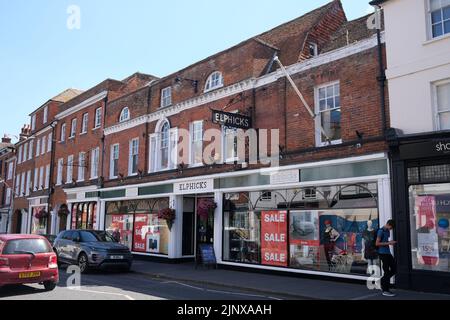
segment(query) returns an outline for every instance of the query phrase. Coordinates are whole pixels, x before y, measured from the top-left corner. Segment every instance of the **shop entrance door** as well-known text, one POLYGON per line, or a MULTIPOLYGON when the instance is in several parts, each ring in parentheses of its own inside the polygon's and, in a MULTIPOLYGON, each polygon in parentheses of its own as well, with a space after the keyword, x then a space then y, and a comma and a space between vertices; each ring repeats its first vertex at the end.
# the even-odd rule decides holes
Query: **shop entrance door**
POLYGON ((197 246, 200 244, 214 244, 214 198, 210 196, 206 196, 204 197, 197 197, 196 201, 197 225, 197 246))

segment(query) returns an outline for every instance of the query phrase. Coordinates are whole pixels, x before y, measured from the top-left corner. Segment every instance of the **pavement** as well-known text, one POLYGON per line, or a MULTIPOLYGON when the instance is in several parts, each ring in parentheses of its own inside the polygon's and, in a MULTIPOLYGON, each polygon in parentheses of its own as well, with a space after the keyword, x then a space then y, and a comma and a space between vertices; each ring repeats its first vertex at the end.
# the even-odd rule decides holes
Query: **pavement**
POLYGON ((65 265, 60 270, 60 281, 55 290, 49 292, 45 291, 42 285, 37 284, 0 287, 0 300, 24 300, 35 301, 44 300, 61 301, 86 300, 103 301, 107 300, 120 301, 144 300, 149 301, 174 300, 183 301, 209 300, 214 301, 241 300, 249 301, 258 300, 268 301, 273 300, 284 300, 288 298, 281 296, 268 296, 263 294, 241 290, 226 288, 220 286, 192 284, 184 283, 179 281, 159 279, 142 276, 142 274, 132 272, 128 273, 107 271, 93 271, 81 277, 81 281, 76 288, 69 285, 74 283, 71 280, 65 265))
POLYGON ((366 283, 349 283, 340 281, 309 279, 305 277, 294 277, 256 273, 240 271, 207 268, 201 267, 195 268, 195 263, 171 264, 160 263, 141 260, 135 260, 133 266, 134 273, 148 278, 169 280, 198 285, 207 285, 218 286, 232 290, 241 290, 267 296, 281 296, 287 299, 354 300, 450 300, 450 295, 437 294, 403 290, 395 290, 397 296, 393 298, 383 297, 379 290, 368 290, 366 283))

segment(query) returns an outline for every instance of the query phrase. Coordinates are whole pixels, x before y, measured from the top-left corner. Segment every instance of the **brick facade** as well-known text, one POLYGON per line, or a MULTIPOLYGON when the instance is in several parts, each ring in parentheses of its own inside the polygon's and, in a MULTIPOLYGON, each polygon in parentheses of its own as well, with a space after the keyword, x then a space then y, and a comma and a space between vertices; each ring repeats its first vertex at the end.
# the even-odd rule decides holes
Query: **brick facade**
MULTIPOLYGON (((35 126, 26 142, 34 141, 34 153, 38 140, 53 135, 51 150, 17 165, 17 174, 31 170, 33 182, 35 169, 51 165, 49 188, 33 188, 29 198, 47 197, 50 209, 56 210, 68 202, 67 193, 71 190, 90 187, 101 189, 223 173, 246 169, 236 164, 220 164, 191 168, 184 163, 162 172, 149 172, 152 154, 150 139, 160 122, 166 119, 172 128, 189 130, 192 122, 203 120, 203 131, 212 128, 221 130, 221 126, 211 122, 211 109, 248 115, 252 117, 254 129, 280 129, 281 166, 386 152, 380 107, 381 103, 377 78, 379 69, 376 43, 372 33, 367 30, 364 18, 348 22, 340 2, 336 0, 314 11, 203 60, 161 79, 148 75, 137 73, 121 81, 109 79, 82 93, 78 92, 68 100, 47 102, 49 123, 55 123, 54 127, 43 124, 43 106, 35 111, 35 126), (317 87, 329 83, 338 83, 341 109, 341 144, 319 147, 316 136, 317 126, 274 60, 275 55, 292 71, 292 77, 312 109, 317 106, 317 87), (137 175, 129 176, 130 139, 139 138, 137 175), (207 78, 215 72, 221 72, 224 84, 211 92, 205 92, 207 78), (111 177, 111 147, 119 144, 118 176, 111 177), (161 107, 161 90, 171 87, 171 106, 161 107), (92 177, 93 151, 98 148, 98 174, 92 177), (129 109, 130 119, 120 123, 120 116, 125 107, 129 109), (75 135, 70 138, 72 119, 77 119, 75 135), (88 114, 87 131, 82 133, 83 117, 88 114), (316 44, 318 56, 311 55, 310 44, 316 44), (100 123, 95 127, 96 110, 101 110, 100 123), (356 50, 364 41, 374 43, 364 49, 356 50), (80 153, 85 153, 84 163, 80 163, 80 153), (331 47, 330 42, 339 43, 338 47, 331 47), (68 169, 72 171, 72 179, 68 179, 68 169), (73 156, 72 167, 69 162, 69 156, 73 156), (83 170, 85 174, 79 177, 79 170, 83 170), (66 133, 62 138, 63 125, 66 133)), ((28 208, 27 198, 19 197, 15 203, 15 210, 28 208)), ((257 169, 262 165, 250 165, 247 169, 257 169)))

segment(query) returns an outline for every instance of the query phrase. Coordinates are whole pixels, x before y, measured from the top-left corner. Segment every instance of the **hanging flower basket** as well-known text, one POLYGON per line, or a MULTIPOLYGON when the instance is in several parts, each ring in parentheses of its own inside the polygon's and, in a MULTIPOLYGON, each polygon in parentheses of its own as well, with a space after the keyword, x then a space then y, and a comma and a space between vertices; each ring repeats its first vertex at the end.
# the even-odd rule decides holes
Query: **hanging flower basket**
POLYGON ((35 218, 39 220, 42 220, 48 218, 49 214, 45 209, 43 209, 39 211, 35 214, 35 218))
POLYGON ((158 218, 166 221, 166 222, 170 232, 171 231, 174 221, 176 218, 176 212, 175 210, 170 208, 165 208, 167 209, 160 210, 158 213, 158 218))
POLYGON ((215 210, 217 207, 217 203, 213 202, 215 201, 211 199, 205 199, 199 202, 197 212, 198 216, 204 219, 207 219, 209 215, 213 214, 215 210))

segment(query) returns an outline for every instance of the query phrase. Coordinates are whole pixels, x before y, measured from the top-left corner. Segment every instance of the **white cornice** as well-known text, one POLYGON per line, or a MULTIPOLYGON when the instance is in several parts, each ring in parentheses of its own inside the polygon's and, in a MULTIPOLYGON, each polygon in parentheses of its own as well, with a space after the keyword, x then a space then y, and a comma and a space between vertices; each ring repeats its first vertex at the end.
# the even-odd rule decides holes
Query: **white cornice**
MULTIPOLYGON (((118 124, 104 129, 105 135, 109 135, 133 128, 148 122, 154 122, 164 118, 169 118, 169 117, 184 111, 231 96, 256 88, 270 84, 285 76, 282 71, 280 70, 258 78, 251 78, 229 86, 213 91, 166 108, 161 109, 151 114, 142 116, 124 123, 118 124)), ((371 37, 338 49, 322 54, 317 57, 294 64, 286 68, 290 75, 294 75, 325 64, 342 59, 367 50, 377 46, 377 36, 371 37)), ((384 31, 382 34, 382 42, 384 42, 384 31)))
POLYGON ((103 99, 107 96, 108 92, 109 91, 102 91, 102 92, 85 100, 77 105, 66 110, 58 114, 54 117, 58 120, 60 120, 77 112, 103 99))

